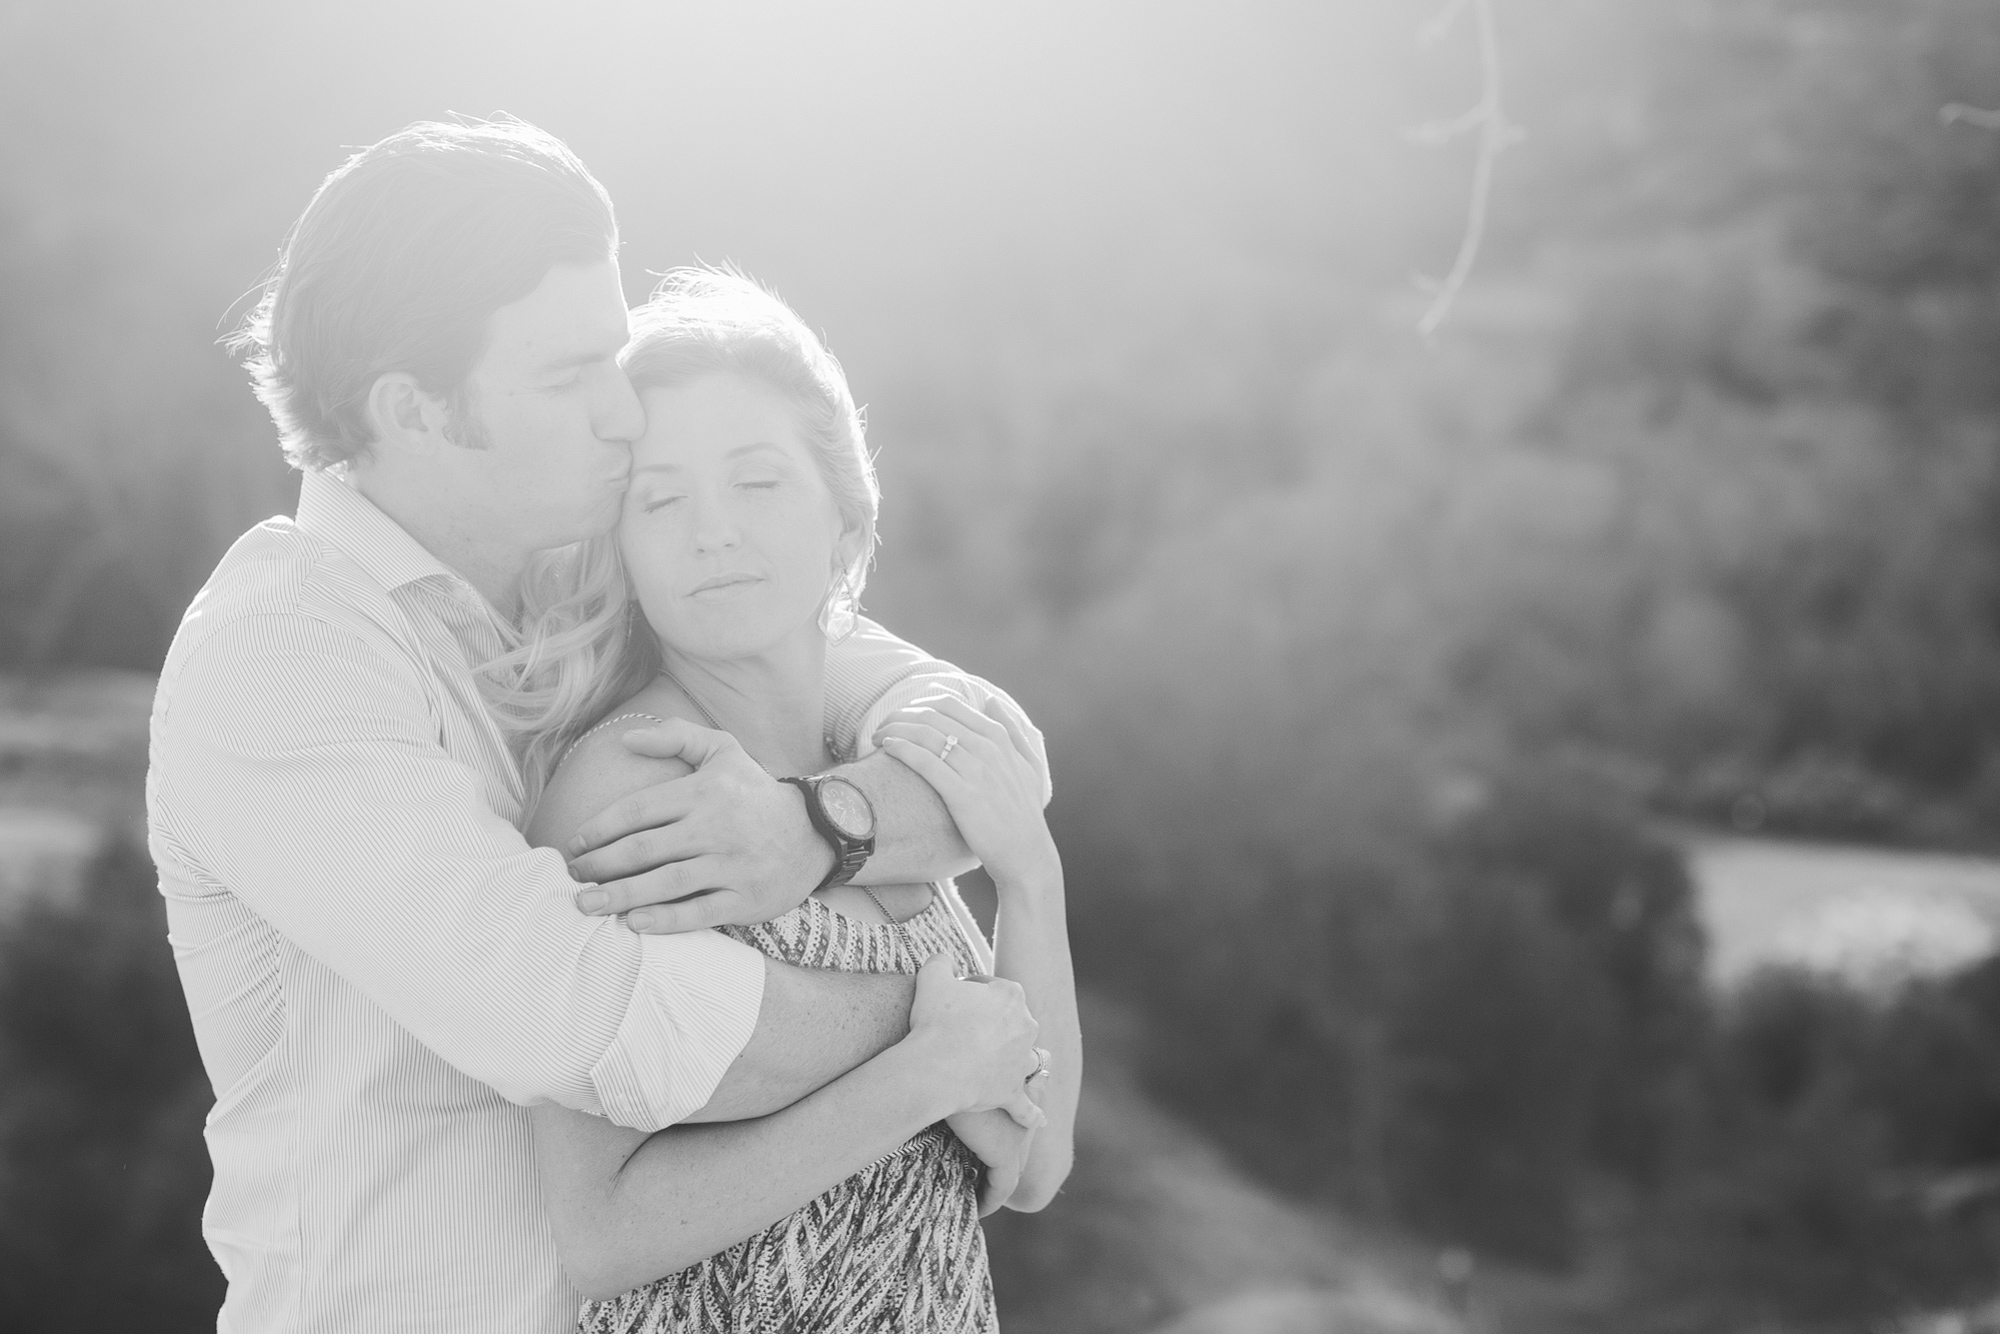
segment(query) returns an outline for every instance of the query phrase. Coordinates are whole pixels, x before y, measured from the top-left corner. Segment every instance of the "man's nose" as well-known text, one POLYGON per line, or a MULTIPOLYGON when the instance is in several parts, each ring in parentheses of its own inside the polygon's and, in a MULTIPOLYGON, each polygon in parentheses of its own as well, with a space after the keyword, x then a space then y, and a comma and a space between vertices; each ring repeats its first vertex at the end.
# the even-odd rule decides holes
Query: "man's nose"
POLYGON ((623 369, 614 365, 605 393, 593 421, 595 432, 602 441, 631 445, 644 434, 645 424, 644 410, 637 393, 623 369))

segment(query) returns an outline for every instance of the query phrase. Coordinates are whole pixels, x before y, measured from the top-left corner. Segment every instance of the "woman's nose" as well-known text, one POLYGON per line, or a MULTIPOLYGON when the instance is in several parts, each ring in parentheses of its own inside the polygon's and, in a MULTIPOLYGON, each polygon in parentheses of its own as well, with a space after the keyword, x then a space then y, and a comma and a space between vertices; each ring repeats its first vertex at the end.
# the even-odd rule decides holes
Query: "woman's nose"
POLYGON ((701 552, 707 552, 730 549, 738 545, 740 534, 725 505, 706 498, 696 500, 692 536, 696 549, 701 552))

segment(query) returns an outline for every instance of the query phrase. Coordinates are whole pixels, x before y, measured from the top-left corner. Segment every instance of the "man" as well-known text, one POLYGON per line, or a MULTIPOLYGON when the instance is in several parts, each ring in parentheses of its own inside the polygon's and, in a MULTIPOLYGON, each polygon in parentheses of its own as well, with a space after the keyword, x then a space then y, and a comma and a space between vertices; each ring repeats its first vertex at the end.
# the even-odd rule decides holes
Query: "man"
MULTIPOLYGON (((207 1127, 216 1176, 203 1227, 230 1285, 219 1327, 229 1331, 564 1330, 576 1316, 537 1193, 524 1105, 551 1100, 648 1131, 681 1120, 756 1117, 809 1096, 896 1042, 926 1042, 866 1090, 885 1120, 949 1099, 1034 1116, 1020 1086, 1035 1066, 1033 1021, 1012 984, 790 970, 699 926, 775 917, 839 871, 861 883, 931 879, 968 865, 966 851, 926 783, 883 757, 841 771, 873 808, 873 847, 839 839, 802 789, 773 781, 724 735, 677 725, 647 743, 700 764, 697 774, 631 797, 587 828, 582 892, 556 851, 530 849, 517 831, 527 795, 477 674, 506 648, 521 577, 533 554, 606 531, 615 520, 643 414, 615 358, 627 335, 613 215, 601 187, 559 141, 517 121, 415 126, 356 155, 328 178, 297 225, 241 345, 303 482, 297 519, 271 519, 239 539, 190 608, 165 664, 153 716, 148 818, 175 950, 217 1104, 207 1127)), ((870 731, 902 700, 945 684, 1012 703, 874 629, 830 651, 831 709, 843 742, 870 731)))

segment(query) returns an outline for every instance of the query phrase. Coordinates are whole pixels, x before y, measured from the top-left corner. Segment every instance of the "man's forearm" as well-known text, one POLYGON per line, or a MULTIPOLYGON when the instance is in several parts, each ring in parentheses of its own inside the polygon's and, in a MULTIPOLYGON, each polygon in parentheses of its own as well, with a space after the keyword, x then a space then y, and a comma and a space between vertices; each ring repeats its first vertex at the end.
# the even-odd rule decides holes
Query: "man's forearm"
POLYGON ((791 1105, 900 1041, 907 1034, 916 979, 901 974, 862 974, 800 968, 767 959, 764 993, 755 1030, 706 1105, 686 1120, 693 1122, 731 1121, 763 1116, 791 1105))
POLYGON ((854 883, 868 885, 923 883, 961 874, 978 863, 964 843, 943 801, 927 781, 888 755, 879 752, 836 770, 865 792, 876 814, 876 848, 854 877, 854 883))
POLYGON ((773 1115, 726 1124, 674 1125, 630 1148, 628 1135, 571 1113, 538 1112, 536 1137, 550 1213, 566 1266, 586 1295, 603 1300, 701 1260, 784 1217, 906 1141, 947 1111, 921 1054, 900 1047, 773 1115))

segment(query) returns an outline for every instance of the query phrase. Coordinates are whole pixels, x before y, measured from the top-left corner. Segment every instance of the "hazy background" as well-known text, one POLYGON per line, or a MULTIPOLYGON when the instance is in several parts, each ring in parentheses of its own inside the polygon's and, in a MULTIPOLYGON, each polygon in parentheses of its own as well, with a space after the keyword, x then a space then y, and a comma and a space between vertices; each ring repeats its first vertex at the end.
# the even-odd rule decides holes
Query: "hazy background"
POLYGON ((1424 148, 1403 131, 1473 104, 1481 88, 1470 23, 1425 46, 1428 3, 1099 3, 118 5, 0 0, 0 856, 0 1195, 0 1325, 201 1329, 220 1289, 197 1234, 206 1105, 134 820, 149 680, 184 605, 230 539, 296 495, 246 377, 217 349, 313 188, 349 151, 424 116, 509 110, 567 139, 617 201, 630 297, 671 264, 733 260, 787 297, 843 358, 881 457, 884 543, 867 607, 898 631, 1010 687, 1049 732, 1093 1062, 1076 1179, 1051 1210, 991 1227, 1009 1330, 1835 1330, 2000 1328, 2000 964, 1993 959, 2000 805, 2000 132, 1939 117, 1950 102, 2000 107, 2000 10, 1981 0, 1494 0, 1510 116, 1528 135, 1501 158, 1476 275, 1429 346, 1415 276, 1450 266, 1473 178, 1470 142, 1424 148), (1841 911, 1801 934, 1784 914, 1839 891, 1841 911), (1469 1292, 1434 1261, 1455 1247, 1475 1257, 1469 1292))

